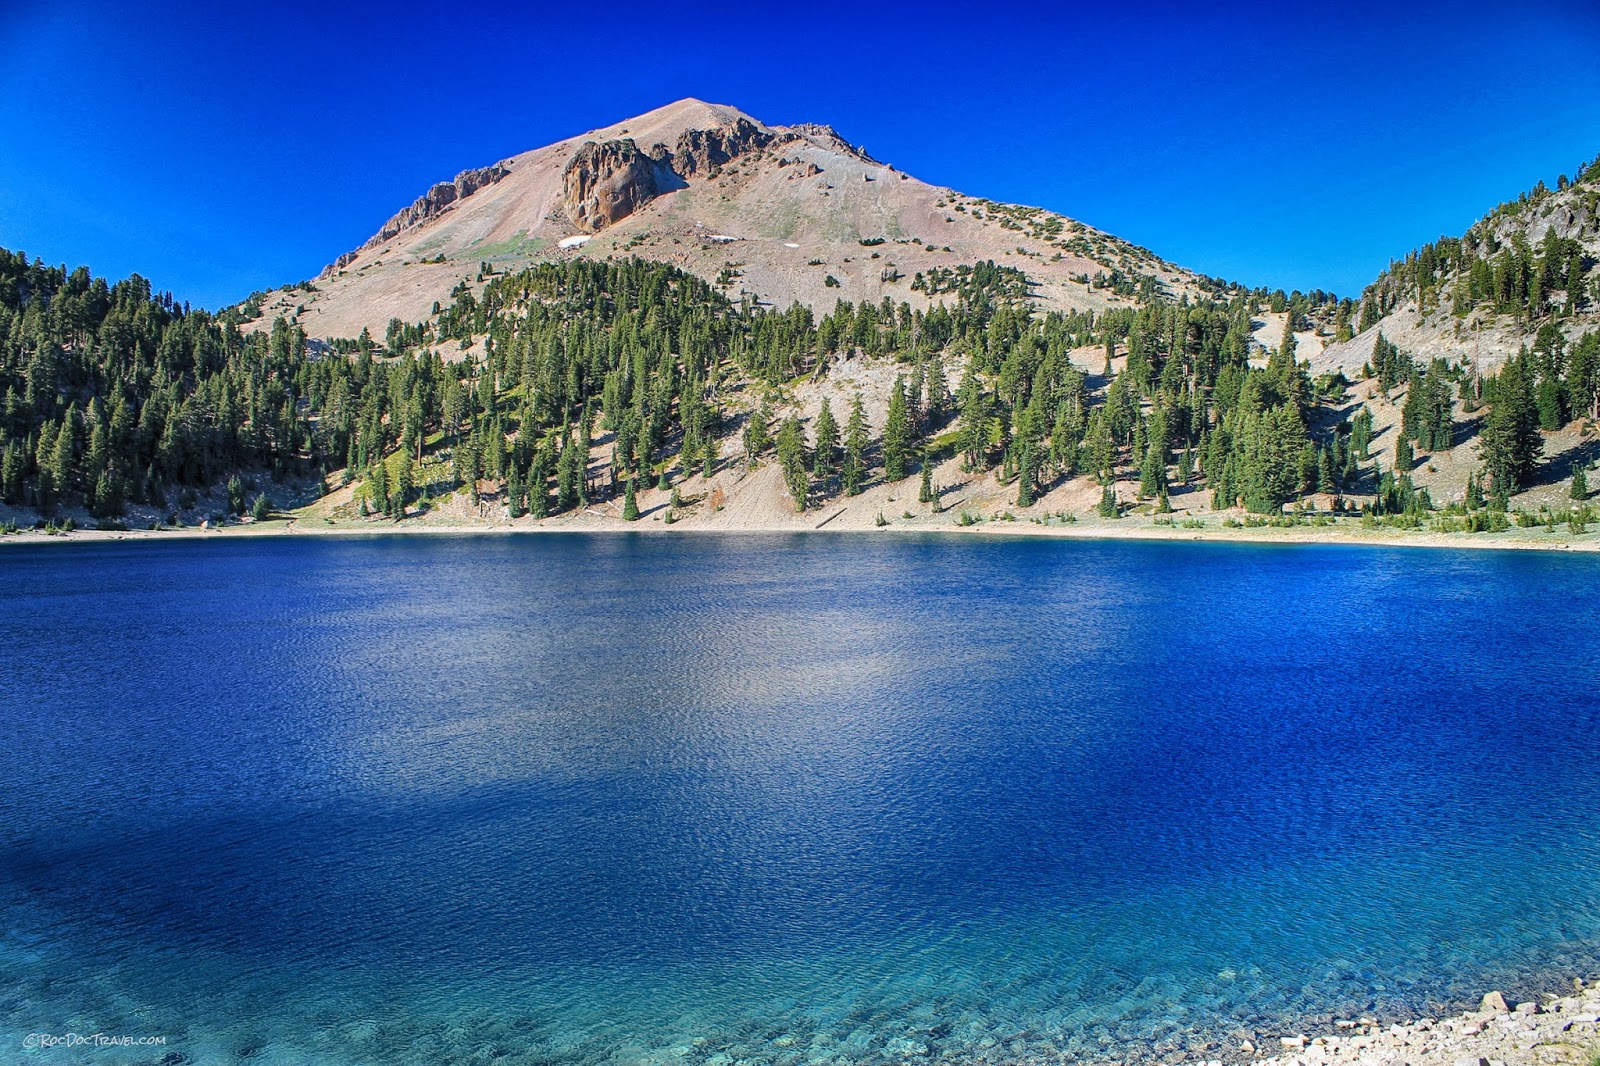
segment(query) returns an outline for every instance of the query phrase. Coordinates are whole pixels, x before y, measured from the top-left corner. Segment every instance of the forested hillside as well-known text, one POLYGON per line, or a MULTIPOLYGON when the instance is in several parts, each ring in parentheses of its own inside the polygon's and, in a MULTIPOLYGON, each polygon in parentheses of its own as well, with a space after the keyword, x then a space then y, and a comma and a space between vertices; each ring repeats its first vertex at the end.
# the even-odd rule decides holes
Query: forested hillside
POLYGON ((1061 486, 1096 486, 1094 512, 1111 519, 1135 507, 1153 515, 1239 510, 1260 515, 1359 510, 1371 522, 1467 530, 1505 527, 1514 496, 1542 476, 1566 477, 1580 506, 1587 493, 1585 443, 1555 472, 1540 467, 1546 436, 1600 410, 1600 333, 1564 330, 1588 305, 1589 256, 1555 235, 1524 265, 1514 244, 1489 263, 1432 246, 1367 294, 1358 309, 1366 317, 1387 285, 1496 305, 1538 324, 1532 345, 1491 372, 1464 358, 1420 358, 1376 331, 1361 371, 1311 371, 1296 342, 1317 324, 1343 329, 1359 305, 1331 297, 1222 288, 1214 300, 1145 293, 1140 307, 1040 312, 1019 269, 982 262, 920 280, 934 304, 839 302, 826 314, 730 301, 715 284, 658 261, 573 259, 498 275, 491 266, 422 322, 392 321, 383 339, 312 341, 286 322, 246 335, 235 310, 218 317, 179 305, 137 276, 117 284, 0 253, 0 494, 23 520, 80 514, 100 522, 179 523, 271 510, 273 502, 337 493, 347 517, 417 518, 453 500, 470 500, 477 515, 536 520, 608 503, 626 520, 638 517, 642 492, 663 497, 666 522, 717 509, 750 471, 775 467, 795 513, 916 477, 919 504, 940 510, 939 464, 958 463, 961 483, 998 486, 1023 513, 1061 486), (1471 451, 1460 485, 1446 484, 1434 458, 1471 451), (1255 339, 1264 315, 1282 320, 1281 340, 1265 351, 1255 339))
POLYGON ((1576 179, 1559 176, 1554 191, 1542 181, 1515 200, 1500 205, 1459 237, 1440 237, 1393 263, 1363 294, 1359 328, 1366 330, 1402 308, 1424 318, 1444 310, 1455 320, 1475 325, 1497 318, 1531 333, 1548 325, 1555 328, 1600 313, 1600 276, 1593 271, 1600 248, 1600 162, 1599 158, 1579 168, 1576 179))

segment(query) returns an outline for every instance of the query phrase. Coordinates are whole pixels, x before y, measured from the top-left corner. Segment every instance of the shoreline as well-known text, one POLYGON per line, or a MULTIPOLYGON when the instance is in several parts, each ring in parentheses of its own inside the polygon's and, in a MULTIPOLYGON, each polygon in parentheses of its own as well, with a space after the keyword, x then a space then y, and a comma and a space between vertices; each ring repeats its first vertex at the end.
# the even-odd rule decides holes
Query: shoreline
POLYGON ((1219 1057, 1185 1059, 1192 1066, 1220 1066, 1225 1061, 1243 1061, 1266 1066, 1333 1066, 1354 1062, 1364 1066, 1591 1066, 1600 1061, 1600 977, 1572 978, 1569 994, 1544 993, 1514 1004, 1498 989, 1485 993, 1476 1009, 1444 1012, 1437 1016, 1419 1016, 1386 1025, 1375 1017, 1343 1018, 1296 1033, 1238 1040, 1219 1057))
POLYGON ((116 530, 82 529, 51 534, 29 528, 0 537, 0 546, 32 544, 182 541, 217 539, 309 537, 456 536, 576 534, 630 534, 644 536, 696 534, 747 535, 799 534, 864 535, 934 534, 986 537, 1032 537, 1066 540, 1249 544, 1287 547, 1342 545, 1356 547, 1415 548, 1582 553, 1600 553, 1600 532, 1577 534, 1532 529, 1490 533, 1444 533, 1428 531, 1369 530, 1348 526, 1323 527, 1311 526, 1184 529, 1127 518, 1115 521, 1084 519, 1066 525, 1042 525, 1029 521, 989 520, 965 527, 952 521, 916 523, 896 519, 881 527, 831 524, 830 518, 819 526, 791 524, 727 525, 686 521, 667 526, 654 522, 583 516, 540 520, 492 521, 442 521, 419 517, 400 522, 379 520, 331 523, 294 518, 207 528, 187 526, 173 528, 116 530))

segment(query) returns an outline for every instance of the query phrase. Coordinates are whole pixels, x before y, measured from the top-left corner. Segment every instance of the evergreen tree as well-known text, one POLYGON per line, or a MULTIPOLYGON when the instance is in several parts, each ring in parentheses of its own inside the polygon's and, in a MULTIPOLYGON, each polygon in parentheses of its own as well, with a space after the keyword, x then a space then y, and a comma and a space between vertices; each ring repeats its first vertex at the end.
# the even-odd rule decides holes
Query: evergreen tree
POLYGON ((926 381, 925 423, 930 427, 936 426, 942 422, 949 410, 949 392, 942 358, 936 354, 928 360, 928 369, 926 381))
POLYGON ((883 453, 886 482, 898 482, 906 477, 912 442, 912 429, 904 376, 897 376, 890 397, 883 439, 883 453))
POLYGON ((1350 445, 1352 454, 1360 459, 1370 459, 1370 444, 1373 432, 1373 416, 1370 408, 1363 406, 1353 419, 1350 445))
POLYGON ((781 426, 777 440, 777 453, 779 465, 797 512, 806 511, 809 486, 804 430, 797 415, 790 415, 781 426))
POLYGON ((844 452, 841 474, 842 485, 845 495, 854 496, 861 492, 867 473, 867 452, 870 443, 861 395, 857 393, 852 402, 851 412, 846 426, 844 452))
POLYGON ((1337 491, 1338 483, 1334 462, 1334 449, 1331 447, 1318 450, 1318 474, 1317 487, 1319 492, 1326 493, 1333 493, 1337 491))
POLYGON ((379 513, 387 515, 391 511, 386 464, 380 461, 373 467, 368 480, 368 490, 371 506, 379 513))
POLYGON ((758 459, 771 445, 769 430, 771 414, 768 406, 764 401, 757 411, 752 414, 745 428, 743 442, 747 467, 753 468, 758 459))
POLYGON ((1141 466, 1140 496, 1146 498, 1160 496, 1167 488, 1166 466, 1162 454, 1163 450, 1159 442, 1153 440, 1148 443, 1141 466))
POLYGON ((409 454, 402 451, 398 456, 395 484, 395 490, 392 494, 395 519, 404 518, 406 508, 410 503, 414 487, 413 464, 409 454))
POLYGON ((623 513, 622 517, 626 521, 636 521, 641 517, 637 502, 636 489, 636 478, 630 476, 626 483, 623 513))
POLYGON ((1017 505, 1021 508, 1032 507, 1035 501, 1037 488, 1036 484, 1037 464, 1034 443, 1030 440, 1025 440, 1020 449, 1017 466, 1018 486, 1017 505))
POLYGON ((822 401, 815 423, 815 440, 813 474, 819 483, 825 484, 838 470, 840 440, 839 429, 826 396, 822 401))
POLYGON ((1543 447, 1538 428, 1538 418, 1531 379, 1533 372, 1525 349, 1522 354, 1508 361, 1495 378, 1490 413, 1479 436, 1479 453, 1486 479, 1495 498, 1503 507, 1511 496, 1531 481, 1534 465, 1543 447))

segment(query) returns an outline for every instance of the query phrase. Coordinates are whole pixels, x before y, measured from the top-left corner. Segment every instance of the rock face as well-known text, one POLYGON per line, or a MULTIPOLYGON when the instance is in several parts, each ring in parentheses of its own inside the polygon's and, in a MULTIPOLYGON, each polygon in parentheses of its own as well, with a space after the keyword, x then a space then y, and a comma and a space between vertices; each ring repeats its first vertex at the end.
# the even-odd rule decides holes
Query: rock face
POLYGON ((658 195, 682 187, 688 179, 715 175, 720 168, 744 154, 780 141, 797 139, 796 133, 777 134, 742 117, 720 127, 684 130, 671 148, 659 142, 645 153, 632 138, 583 143, 563 170, 563 208, 575 227, 594 234, 632 214, 658 195))
POLYGON ((502 162, 492 166, 462 171, 452 181, 437 183, 409 206, 390 218, 373 238, 366 241, 366 247, 375 246, 403 231, 417 225, 439 213, 458 200, 466 198, 482 188, 498 181, 510 172, 502 162))
POLYGON ((490 166, 461 171, 452 181, 437 183, 410 205, 387 220, 381 228, 358 249, 342 255, 322 272, 321 277, 328 278, 335 275, 357 257, 360 251, 377 246, 405 231, 419 225, 442 212, 451 205, 500 180, 511 172, 503 161, 490 166))
POLYGON ((661 180, 663 164, 642 152, 631 138, 601 142, 586 141, 570 159, 563 172, 563 207, 574 225, 585 232, 594 233, 630 215, 659 194, 668 183, 661 180))
MULTIPOLYGON (((669 158, 672 169, 679 177, 687 178, 705 174, 728 163, 744 153, 765 147, 779 139, 774 133, 759 127, 748 119, 740 118, 725 126, 711 129, 689 129, 680 134, 669 158)), ((656 145, 656 153, 663 153, 666 146, 656 145)), ((784 139, 797 139, 793 133, 784 139)))

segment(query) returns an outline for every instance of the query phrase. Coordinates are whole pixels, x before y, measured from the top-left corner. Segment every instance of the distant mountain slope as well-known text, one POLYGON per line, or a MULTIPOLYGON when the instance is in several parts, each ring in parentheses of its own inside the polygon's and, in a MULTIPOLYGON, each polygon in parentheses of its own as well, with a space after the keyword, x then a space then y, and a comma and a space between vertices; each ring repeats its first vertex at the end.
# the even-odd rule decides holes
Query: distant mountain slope
POLYGON ((1541 183, 1518 199, 1501 205, 1457 238, 1443 237, 1396 261, 1364 291, 1354 324, 1360 331, 1348 340, 1331 344, 1313 361, 1313 369, 1356 371, 1370 361, 1379 334, 1425 361, 1438 356, 1488 371, 1537 341, 1541 331, 1557 331, 1568 344, 1600 325, 1600 232, 1600 164, 1600 159, 1579 169, 1577 180, 1559 179, 1555 191, 1541 183))
POLYGON ((992 203, 927 184, 853 147, 826 125, 767 126, 734 108, 686 99, 632 119, 533 150, 439 184, 385 222, 371 239, 327 268, 310 288, 292 287, 259 299, 261 329, 283 313, 315 337, 355 337, 364 327, 380 337, 391 320, 421 322, 462 283, 477 285, 482 264, 499 273, 544 260, 633 256, 667 262, 712 281, 735 300, 746 294, 783 308, 796 301, 823 311, 839 300, 930 304, 941 284, 917 279, 987 259, 1025 271, 1041 306, 1066 310, 1128 305, 1162 290, 1175 297, 1218 286, 1126 242, 1042 209, 992 203))

